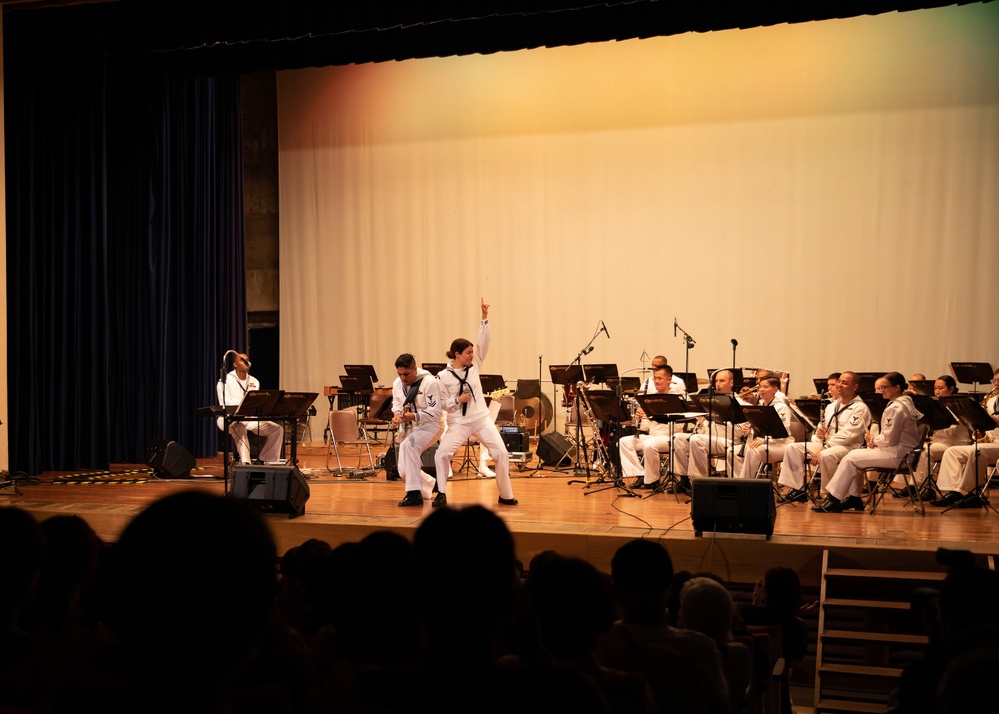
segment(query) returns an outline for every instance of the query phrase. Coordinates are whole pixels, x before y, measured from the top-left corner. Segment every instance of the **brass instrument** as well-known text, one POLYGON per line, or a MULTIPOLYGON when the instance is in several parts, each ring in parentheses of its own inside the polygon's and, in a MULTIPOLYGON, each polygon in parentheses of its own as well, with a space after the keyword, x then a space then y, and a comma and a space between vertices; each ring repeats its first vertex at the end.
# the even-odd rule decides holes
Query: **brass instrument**
POLYGON ((758 385, 754 387, 743 387, 738 394, 737 397, 751 405, 757 405, 758 401, 758 395, 759 387, 758 385))
POLYGON ((983 408, 986 407, 989 400, 999 394, 999 384, 992 389, 992 391, 983 397, 980 403, 983 408))
MULTIPOLYGON (((577 398, 592 426, 596 430, 597 421, 594 416, 586 390, 587 386, 585 382, 581 381, 577 385, 577 398)), ((600 458, 603 462, 603 469, 609 472, 613 469, 608 450, 599 434, 597 434, 594 440, 596 450, 600 458)))

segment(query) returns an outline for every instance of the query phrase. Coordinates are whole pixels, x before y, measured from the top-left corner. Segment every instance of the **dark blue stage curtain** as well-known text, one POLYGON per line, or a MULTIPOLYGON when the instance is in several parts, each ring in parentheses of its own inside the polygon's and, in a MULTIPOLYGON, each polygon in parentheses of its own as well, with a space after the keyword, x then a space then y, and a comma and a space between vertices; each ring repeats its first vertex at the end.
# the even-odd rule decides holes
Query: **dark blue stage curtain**
POLYGON ((77 44, 69 31, 61 38, 52 36, 52 27, 37 28, 13 19, 5 21, 9 386, 10 468, 33 474, 48 470, 108 468, 112 463, 143 463, 149 440, 176 440, 198 457, 218 453, 219 434, 213 420, 195 415, 197 407, 214 403, 222 355, 227 348, 244 349, 246 337, 239 77, 167 79, 163 73, 141 73, 133 66, 77 44))

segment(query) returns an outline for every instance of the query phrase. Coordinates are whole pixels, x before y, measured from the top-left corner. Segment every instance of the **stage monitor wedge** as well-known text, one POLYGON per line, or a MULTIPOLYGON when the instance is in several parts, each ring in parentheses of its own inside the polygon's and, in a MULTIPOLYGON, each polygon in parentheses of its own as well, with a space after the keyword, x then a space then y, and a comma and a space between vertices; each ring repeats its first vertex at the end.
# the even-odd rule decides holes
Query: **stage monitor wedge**
POLYGON ((304 476, 296 466, 288 465, 238 465, 233 468, 231 497, 242 502, 252 510, 263 513, 277 513, 288 514, 289 518, 305 515, 305 502, 310 498, 310 489, 304 476))
POLYGON ((700 537, 703 532, 722 532, 765 535, 768 541, 773 534, 776 517, 776 507, 771 479, 744 479, 721 477, 697 477, 692 479, 691 519, 696 537, 700 537))

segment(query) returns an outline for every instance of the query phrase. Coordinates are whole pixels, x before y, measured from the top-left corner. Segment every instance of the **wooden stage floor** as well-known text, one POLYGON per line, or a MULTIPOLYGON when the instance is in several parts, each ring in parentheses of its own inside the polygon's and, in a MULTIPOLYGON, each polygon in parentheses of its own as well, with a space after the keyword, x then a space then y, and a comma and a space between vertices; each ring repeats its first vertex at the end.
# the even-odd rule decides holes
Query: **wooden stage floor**
MULTIPOLYGON (((985 508, 948 511, 928 506, 923 517, 900 499, 886 498, 876 512, 814 513, 808 504, 778 505, 773 538, 742 533, 694 534, 688 499, 667 494, 633 497, 618 489, 569 482, 575 475, 547 469, 535 471, 536 461, 523 471, 512 470, 514 493, 521 503, 514 507, 498 506, 495 480, 457 475, 448 486, 449 505, 481 504, 499 512, 515 535, 519 556, 526 565, 537 552, 548 549, 585 558, 607 571, 613 553, 623 542, 638 537, 660 539, 671 552, 677 569, 714 572, 730 583, 751 583, 773 564, 796 567, 805 585, 818 584, 822 551, 828 548, 848 555, 854 551, 876 552, 889 560, 912 557, 932 563, 937 547, 965 549, 982 554, 999 554, 999 513, 985 508)), ((400 508, 396 505, 405 492, 401 482, 387 482, 384 471, 363 480, 331 475, 325 468, 325 447, 322 442, 300 445, 297 455, 311 491, 304 516, 292 519, 278 514, 265 515, 281 553, 311 537, 320 538, 335 545, 383 528, 410 535, 431 509, 428 501, 421 508, 400 508)), ((119 465, 93 479, 65 473, 49 473, 0 492, 0 505, 17 505, 42 519, 58 513, 73 513, 85 518, 103 539, 114 541, 133 516, 151 501, 181 489, 201 489, 223 494, 221 457, 199 460, 194 479, 158 479, 144 466, 119 465)), ((358 463, 355 450, 344 459, 344 466, 354 467, 358 463)))

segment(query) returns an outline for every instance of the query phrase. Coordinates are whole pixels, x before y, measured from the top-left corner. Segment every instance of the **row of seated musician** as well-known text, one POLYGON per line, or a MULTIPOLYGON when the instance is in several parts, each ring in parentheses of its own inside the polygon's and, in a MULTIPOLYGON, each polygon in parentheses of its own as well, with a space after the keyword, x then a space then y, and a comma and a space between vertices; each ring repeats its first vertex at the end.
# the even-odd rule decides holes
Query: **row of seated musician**
MULTIPOLYGON (((896 468, 919 444, 916 422, 922 417, 905 391, 906 381, 898 372, 889 374, 877 381, 876 390, 886 401, 883 433, 872 419, 869 407, 857 394, 861 381, 855 372, 830 374, 827 385, 831 400, 811 438, 806 442, 798 420, 792 418, 789 402, 779 390, 777 380, 762 378, 757 387, 762 404, 773 406, 790 437, 774 439, 752 435, 747 424, 735 425, 732 432, 709 433, 710 424, 696 423, 693 432, 674 432, 674 425, 644 421, 644 434, 622 438, 619 445, 623 475, 635 478, 634 488, 656 488, 660 479, 660 455, 671 455, 668 473, 682 487, 689 488, 689 477, 707 475, 709 461, 716 459, 736 477, 751 478, 759 474, 762 463, 781 464, 778 482, 787 488, 786 501, 806 502, 809 475, 821 474, 821 489, 829 495, 815 510, 829 512, 865 507, 858 491, 866 471, 877 468, 896 468), (840 462, 863 445, 868 449, 840 462), (644 466, 639 456, 644 453, 644 466)), ((924 457, 916 468, 913 488, 920 488, 931 474, 933 463, 941 463, 939 487, 945 494, 934 505, 978 505, 973 499, 965 498, 982 485, 987 468, 999 458, 999 430, 993 429, 974 445, 965 425, 955 424, 935 430, 924 457)), ((954 379, 946 375, 935 380, 936 397, 954 396, 957 391, 954 379)), ((993 421, 999 424, 999 397, 994 391, 983 405, 993 421)), ((730 377, 722 372, 715 387, 717 394, 731 393, 730 377)), ((992 382, 999 380, 999 371, 992 382)))

